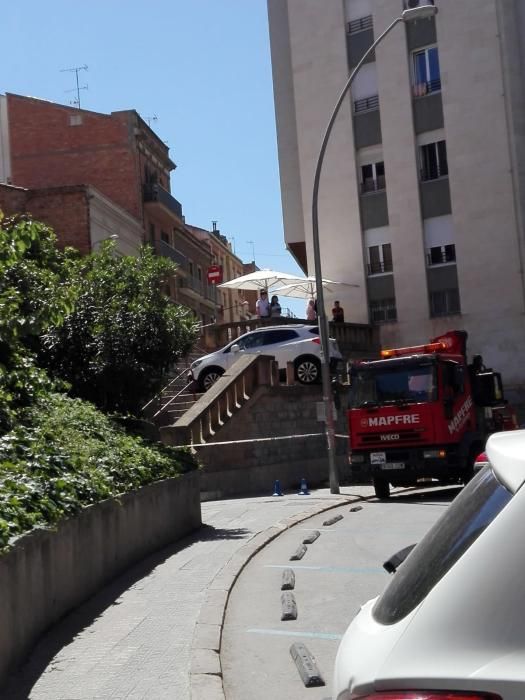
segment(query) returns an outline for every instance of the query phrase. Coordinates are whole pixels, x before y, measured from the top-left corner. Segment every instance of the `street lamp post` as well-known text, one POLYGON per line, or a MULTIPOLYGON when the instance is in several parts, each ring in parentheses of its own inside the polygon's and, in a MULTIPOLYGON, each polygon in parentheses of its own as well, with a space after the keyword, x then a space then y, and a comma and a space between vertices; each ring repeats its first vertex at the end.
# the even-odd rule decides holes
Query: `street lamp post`
POLYGON ((338 99, 326 128, 319 154, 315 171, 312 201, 312 229, 315 278, 317 294, 318 319, 321 344, 321 360, 322 386, 327 442, 330 490, 334 495, 339 493, 339 478, 335 458, 335 434, 333 406, 329 367, 329 335, 327 318, 324 303, 324 297, 319 236, 318 211, 318 199, 320 176, 327 146, 335 120, 343 101, 349 90, 359 70, 371 53, 398 23, 431 17, 436 14, 437 8, 432 4, 407 9, 389 25, 385 31, 378 37, 364 54, 350 75, 338 99))

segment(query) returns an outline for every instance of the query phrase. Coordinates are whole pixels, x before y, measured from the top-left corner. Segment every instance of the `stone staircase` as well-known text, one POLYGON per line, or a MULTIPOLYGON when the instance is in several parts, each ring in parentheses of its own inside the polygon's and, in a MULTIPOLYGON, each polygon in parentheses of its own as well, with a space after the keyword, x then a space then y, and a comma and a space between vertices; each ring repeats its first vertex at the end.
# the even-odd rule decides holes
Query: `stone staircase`
POLYGON ((193 391, 187 377, 190 365, 195 360, 208 352, 199 346, 195 346, 193 350, 185 357, 180 360, 167 377, 168 381, 159 394, 152 399, 143 408, 144 415, 151 420, 159 427, 167 425, 173 425, 196 401, 198 397, 193 391))

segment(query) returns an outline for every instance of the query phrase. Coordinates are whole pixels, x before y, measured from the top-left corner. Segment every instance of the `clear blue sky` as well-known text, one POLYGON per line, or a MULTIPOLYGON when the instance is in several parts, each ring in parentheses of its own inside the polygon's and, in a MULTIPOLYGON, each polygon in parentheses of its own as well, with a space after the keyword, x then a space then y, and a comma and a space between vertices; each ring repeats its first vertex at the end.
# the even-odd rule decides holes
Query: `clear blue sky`
MULTIPOLYGON (((259 267, 270 267, 287 272, 302 274, 284 245, 280 197, 266 0, 92 0, 88 2, 27 0, 20 3, 9 2, 2 8, 2 57, 0 71, 0 91, 30 95, 65 104, 74 99, 75 73, 59 72, 63 69, 87 64, 89 70, 79 72, 79 83, 90 88, 80 92, 82 108, 103 112, 134 108, 145 118, 158 116, 150 125, 170 147, 170 154, 178 167, 172 175, 172 193, 182 203, 187 222, 209 229, 215 219, 222 233, 234 240, 235 252, 246 262, 254 258, 259 267)), ((302 316, 304 302, 282 299, 283 304, 302 316)))

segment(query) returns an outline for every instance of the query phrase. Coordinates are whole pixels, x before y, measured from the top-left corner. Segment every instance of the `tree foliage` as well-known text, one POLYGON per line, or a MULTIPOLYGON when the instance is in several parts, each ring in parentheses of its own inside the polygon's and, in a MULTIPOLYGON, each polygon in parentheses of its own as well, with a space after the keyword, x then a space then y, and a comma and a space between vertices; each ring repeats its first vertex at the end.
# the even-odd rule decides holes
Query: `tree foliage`
POLYGON ((53 374, 69 382, 75 395, 93 402, 104 410, 137 413, 142 405, 159 389, 170 366, 191 349, 196 337, 196 326, 189 310, 172 303, 163 291, 166 282, 177 267, 168 259, 155 256, 150 247, 143 247, 138 257, 122 257, 115 254, 114 243, 106 242, 98 253, 79 259, 70 272, 69 282, 74 290, 74 308, 59 324, 49 327, 43 336, 43 347, 40 358, 53 374))
POLYGON ((52 326, 57 327, 72 309, 73 295, 67 283, 67 272, 72 262, 71 253, 59 251, 56 247, 56 238, 51 229, 26 217, 3 219, 0 211, 0 434, 13 424, 17 410, 31 404, 42 392, 50 388, 48 377, 35 363, 35 354, 40 344, 40 336, 52 326))

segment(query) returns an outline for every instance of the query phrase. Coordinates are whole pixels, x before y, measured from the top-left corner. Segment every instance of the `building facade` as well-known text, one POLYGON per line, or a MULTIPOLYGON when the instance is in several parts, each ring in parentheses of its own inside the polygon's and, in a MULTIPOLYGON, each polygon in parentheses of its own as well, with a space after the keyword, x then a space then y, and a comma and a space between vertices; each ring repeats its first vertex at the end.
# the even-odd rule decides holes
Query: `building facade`
MULTIPOLYGON (((216 226, 214 221, 211 231, 199 227, 187 225, 194 236, 207 244, 211 254, 211 264, 220 266, 222 271, 222 281, 226 282, 243 275, 243 264, 241 259, 236 256, 232 249, 231 244, 216 226)), ((249 302, 245 299, 246 292, 242 290, 228 290, 215 288, 216 296, 216 318, 219 323, 232 323, 249 318, 248 308, 249 302)))
POLYGON ((74 246, 84 253, 95 250, 100 241, 110 237, 115 238, 117 250, 123 254, 135 254, 143 243, 150 243, 157 253, 177 263, 178 269, 167 290, 174 301, 189 307, 203 324, 209 323, 216 317, 217 291, 206 283, 206 272, 212 260, 211 247, 193 235, 185 222, 181 204, 171 193, 170 175, 176 166, 169 156, 169 149, 134 109, 104 114, 9 93, 0 97, 0 182, 5 184, 0 193, 6 211, 13 213, 13 201, 24 202, 24 209, 54 227, 62 244, 74 246))
MULTIPOLYGON (((348 321, 380 324, 382 345, 412 345, 455 327, 469 331, 469 352, 483 354, 486 364, 503 371, 506 387, 519 390, 525 383, 525 282, 524 278, 525 140, 524 64, 525 6, 518 0, 435 0, 438 11, 435 17, 396 26, 357 73, 334 127, 321 175, 319 202, 320 241, 323 276, 360 286, 337 290, 348 321)), ((350 73, 371 44, 404 9, 430 0, 268 0, 268 6, 285 236, 288 247, 306 273, 313 274, 311 207, 313 176, 321 141, 333 107, 350 73)), ((327 296, 328 309, 336 295, 327 296)))

